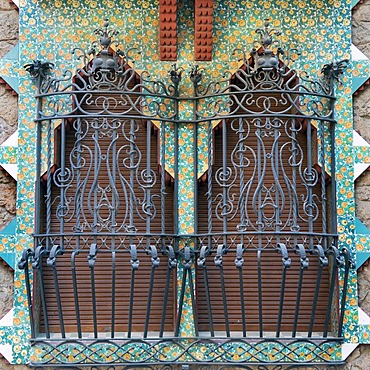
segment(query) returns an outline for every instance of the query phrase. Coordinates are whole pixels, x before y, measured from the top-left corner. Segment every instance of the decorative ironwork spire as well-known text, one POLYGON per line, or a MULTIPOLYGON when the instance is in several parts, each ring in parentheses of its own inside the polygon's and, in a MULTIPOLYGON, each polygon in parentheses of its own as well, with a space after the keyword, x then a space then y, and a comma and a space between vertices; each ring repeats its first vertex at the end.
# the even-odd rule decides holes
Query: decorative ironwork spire
POLYGON ((344 59, 340 61, 334 61, 328 64, 326 64, 322 67, 321 71, 325 77, 325 78, 330 79, 328 80, 333 79, 339 82, 340 81, 340 77, 344 72, 348 65, 349 61, 348 59, 344 59))
POLYGON ((268 19, 265 19, 264 28, 256 29, 256 33, 260 35, 260 39, 258 41, 261 45, 263 50, 261 54, 258 53, 256 49, 252 49, 251 55, 255 61, 254 70, 268 70, 274 68, 278 68, 279 64, 279 55, 283 55, 284 51, 279 47, 278 48, 276 54, 269 48, 275 42, 273 36, 280 36, 282 31, 272 28, 270 30, 270 24, 268 19))
POLYGON ((260 29, 256 29, 256 33, 260 35, 260 39, 259 41, 261 44, 265 49, 269 47, 273 42, 273 35, 279 36, 281 35, 281 31, 277 29, 269 29, 270 23, 269 24, 269 19, 265 19, 264 28, 264 29, 258 28, 260 29))
POLYGON ((100 36, 99 42, 101 50, 97 53, 95 48, 90 49, 88 54, 98 55, 94 58, 92 68, 92 72, 96 71, 97 69, 105 71, 110 71, 118 69, 118 57, 124 55, 119 49, 115 52, 110 48, 114 41, 113 37, 119 34, 118 30, 112 29, 108 29, 109 25, 108 19, 104 19, 103 28, 94 29, 94 33, 100 36))
POLYGON ((180 66, 179 68, 176 63, 174 65, 173 63, 171 70, 169 71, 169 75, 173 85, 174 91, 174 96, 178 96, 179 90, 179 85, 181 81, 183 72, 183 70, 180 66))
POLYGON ((40 78, 38 77, 44 78, 48 76, 54 68, 54 64, 50 62, 42 62, 39 60, 34 60, 33 62, 28 64, 24 65, 24 67, 29 74, 30 74, 32 78, 40 78))

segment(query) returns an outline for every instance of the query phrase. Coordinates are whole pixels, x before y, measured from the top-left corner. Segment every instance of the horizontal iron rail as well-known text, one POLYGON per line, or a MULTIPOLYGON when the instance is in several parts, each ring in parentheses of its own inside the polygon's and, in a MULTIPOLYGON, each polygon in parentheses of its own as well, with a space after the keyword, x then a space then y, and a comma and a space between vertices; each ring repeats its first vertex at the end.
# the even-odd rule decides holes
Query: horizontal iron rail
MULTIPOLYGON (((204 367, 200 370, 206 370, 209 368, 212 370, 218 369, 219 370, 224 370, 223 366, 231 367, 236 370, 238 369, 249 370, 271 370, 270 365, 257 363, 253 364, 249 363, 244 365, 240 363, 236 364, 224 363, 212 363, 208 362, 196 363, 178 362, 170 364, 163 364, 163 362, 157 362, 159 363, 127 364, 106 364, 99 365, 99 369, 106 370, 126 370, 138 368, 150 370, 171 370, 175 369, 179 370, 181 365, 183 370, 193 370, 193 366, 198 366, 203 365, 204 367)), ((339 366, 344 365, 345 361, 335 361, 337 362, 325 363, 304 363, 300 364, 284 363, 284 368, 280 367, 272 370, 297 370, 308 365, 311 370, 339 370, 339 366)), ((89 368, 92 370, 96 370, 96 366, 89 364, 78 364, 78 367, 74 364, 53 364, 53 367, 73 369, 76 370, 89 368)), ((45 365, 34 363, 30 363, 28 366, 35 369, 40 368, 48 367, 51 365, 45 365)))
MULTIPOLYGON (((185 95, 180 97, 171 95, 161 94, 146 91, 144 92, 140 91, 122 90, 116 89, 118 90, 109 90, 109 94, 116 95, 120 95, 124 94, 135 95, 139 97, 153 97, 167 99, 180 102, 190 100, 197 101, 210 98, 223 97, 228 97, 232 95, 236 96, 240 95, 251 94, 262 95, 267 93, 272 94, 290 94, 298 96, 312 96, 322 98, 326 98, 332 100, 336 100, 335 96, 323 93, 319 93, 307 90, 298 91, 293 89, 291 90, 280 89, 250 90, 226 91, 219 93, 214 93, 203 96, 187 96, 185 95)), ((59 95, 80 95, 88 93, 107 95, 107 90, 65 90, 53 92, 47 93, 36 94, 34 98, 40 98, 59 95)), ((233 85, 229 85, 227 89, 232 89, 233 85)))
POLYGON ((44 337, 31 338, 29 342, 36 344, 46 342, 77 342, 108 342, 131 343, 142 343, 140 342, 151 343, 173 341, 200 341, 220 343, 237 341, 244 342, 254 342, 258 343, 267 342, 274 342, 278 343, 282 342, 295 343, 301 342, 310 343, 319 343, 319 344, 335 342, 343 342, 344 337, 329 336, 324 338, 322 337, 310 337, 308 338, 304 337, 300 338, 298 337, 294 338, 290 337, 271 337, 261 338, 257 336, 243 337, 237 336, 228 338, 215 336, 216 337, 204 337, 200 335, 196 337, 192 336, 188 337, 184 336, 178 337, 174 336, 158 337, 133 338, 121 337, 105 339, 107 338, 68 338, 70 339, 62 338, 48 338, 46 341, 44 337))
POLYGON ((214 236, 235 235, 265 235, 272 236, 270 235, 291 236, 304 236, 311 237, 309 236, 326 237, 337 237, 339 234, 308 232, 293 232, 283 231, 279 232, 269 231, 253 231, 235 232, 232 231, 228 232, 216 232, 208 233, 186 234, 167 234, 145 233, 122 233, 96 232, 98 233, 90 232, 82 233, 70 232, 63 233, 37 234, 33 234, 33 237, 39 238, 48 237, 76 236, 108 236, 147 237, 190 238, 194 238, 214 236))
POLYGON ((218 341, 196 338, 185 338, 183 339, 163 340, 159 341, 137 340, 132 339, 128 342, 123 342, 109 340, 105 342, 106 353, 110 352, 115 358, 107 361, 100 357, 94 361, 99 345, 104 343, 97 342, 85 343, 81 341, 70 340, 62 343, 45 342, 33 345, 40 349, 45 358, 40 357, 40 361, 31 363, 31 365, 50 366, 61 364, 78 365, 98 365, 102 366, 106 364, 116 365, 159 364, 198 364, 229 365, 270 364, 288 365, 298 364, 302 365, 333 364, 342 364, 342 359, 335 360, 329 354, 331 346, 339 346, 338 342, 330 341, 319 342, 298 340, 290 342, 285 342, 274 340, 263 340, 252 342, 237 340, 218 341), (310 360, 291 358, 296 354, 297 348, 300 352, 305 347, 310 360), (129 353, 127 347, 136 349, 143 357, 126 358, 122 355, 129 353), (178 350, 176 354, 163 356, 163 349, 175 345, 178 350), (196 353, 201 346, 205 346, 210 352, 210 357, 207 361, 202 354, 196 353), (69 345, 74 348, 75 354, 72 360, 66 351, 69 345), (273 359, 267 354, 262 353, 263 347, 270 348, 269 354, 273 353, 277 357, 273 359), (235 354, 234 346, 238 346, 242 352, 235 360, 232 354, 235 354), (87 358, 78 359, 78 355, 87 353, 87 358))
MULTIPOLYGON (((256 118, 256 114, 232 114, 228 115, 226 114, 214 115, 207 117, 202 117, 198 119, 186 119, 188 120, 180 119, 182 120, 164 117, 160 117, 153 115, 130 115, 126 114, 118 115, 117 113, 107 114, 76 114, 72 113, 46 116, 47 115, 42 115, 40 111, 40 117, 34 120, 35 122, 39 122, 51 120, 63 119, 92 118, 97 117, 102 118, 119 118, 139 120, 150 120, 169 123, 183 124, 185 125, 193 123, 205 123, 211 121, 217 121, 222 119, 237 118, 256 118)), ((287 114, 273 113, 274 112, 268 114, 258 113, 259 118, 292 118, 305 120, 324 121, 322 122, 336 123, 336 120, 327 116, 323 116, 291 114, 285 113, 287 114)))

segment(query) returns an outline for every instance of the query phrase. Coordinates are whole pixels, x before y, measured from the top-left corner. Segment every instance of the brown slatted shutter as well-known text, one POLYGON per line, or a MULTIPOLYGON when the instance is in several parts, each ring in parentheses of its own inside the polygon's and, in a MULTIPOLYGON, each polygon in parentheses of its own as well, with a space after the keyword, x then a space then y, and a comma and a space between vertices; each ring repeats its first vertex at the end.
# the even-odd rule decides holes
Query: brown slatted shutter
MULTIPOLYGON (((89 245, 95 241, 93 237, 66 237, 65 242, 69 249, 75 249, 78 241, 82 247, 80 252, 75 258, 77 282, 77 299, 73 290, 71 253, 57 257, 57 268, 65 331, 69 333, 77 333, 76 318, 75 297, 78 301, 80 311, 82 332, 93 333, 91 273, 88 263, 89 245)), ((112 327, 111 313, 112 309, 112 273, 113 259, 110 249, 113 238, 107 237, 106 245, 99 245, 95 263, 94 274, 96 291, 97 323, 99 333, 110 332, 112 327)), ((115 255, 115 332, 128 332, 128 324, 132 270, 130 262, 130 253, 119 253, 123 246, 119 244, 121 239, 117 238, 115 247, 118 251, 115 255)), ((146 316, 150 282, 151 256, 145 253, 137 253, 140 264, 135 273, 135 281, 131 328, 133 332, 143 332, 146 316)), ((167 259, 162 258, 160 265, 156 268, 148 331, 159 332, 163 305, 163 293, 165 289, 167 268, 167 259)), ((50 333, 60 332, 57 302, 52 269, 44 263, 44 276, 50 333)), ((135 121, 137 129, 135 142, 141 153, 142 159, 139 172, 145 168, 147 149, 147 122, 138 117, 135 121)), ((89 104, 83 102, 81 108, 96 117, 83 117, 83 125, 91 125, 94 120, 103 121, 98 114, 102 107, 99 103, 98 95, 92 94, 89 104)), ((159 132, 151 125, 151 167, 160 179, 159 156, 159 132)), ((76 119, 71 124, 65 123, 68 127, 66 138, 65 163, 71 169, 70 160, 76 141, 76 119)), ((175 283, 172 283, 169 293, 164 331, 172 332, 174 321, 174 293, 175 283)), ((61 221, 56 217, 59 189, 54 183, 52 190, 52 220, 51 231, 58 235, 61 221)), ((173 190, 169 185, 166 190, 166 233, 172 233, 173 190)), ((151 233, 161 234, 161 217, 159 197, 154 198, 157 214, 151 224, 151 233)), ((107 150, 112 140, 107 133, 108 128, 102 125, 99 145, 103 154, 107 154, 107 150)), ((145 233, 146 222, 135 212, 134 223, 138 233, 145 233)), ((109 185, 107 166, 102 166, 98 176, 99 183, 104 186, 109 185)), ((81 144, 86 150, 94 148, 93 131, 83 138, 81 144)), ((65 221, 65 232, 75 232, 76 217, 65 221)), ((128 144, 121 132, 117 141, 117 150, 128 144)), ((74 197, 78 188, 75 182, 68 190, 67 197, 74 197)), ((160 194, 160 180, 151 189, 152 194, 160 194)), ((42 313, 40 314, 41 332, 46 331, 42 313)), ((86 191, 91 187, 93 179, 91 175, 87 182, 86 191)), ((134 194, 140 194, 140 188, 135 181, 134 194)), ((125 240, 126 247, 133 243, 128 235, 125 240)), ((86 165, 81 174, 82 181, 87 175, 86 165)), ((111 112, 119 114, 122 107, 118 106, 111 112)), ((124 177, 129 179, 129 170, 123 170, 124 177)), ((123 221, 124 215, 117 215, 118 223, 123 221)), ((145 250, 145 238, 142 246, 137 249, 145 250)), ((138 99, 137 95, 129 97, 134 101, 138 99)), ((89 222, 93 220, 92 215, 87 215, 89 222)), ((102 98, 109 99, 109 91, 102 98)), ((102 208, 102 215, 109 213, 102 208)), ((174 282, 174 271, 170 281, 174 282)), ((124 122, 125 118, 120 117, 119 121, 124 122)), ((112 123, 113 119, 109 118, 107 122, 112 123)), ((102 235, 98 240, 105 240, 102 235)), ((125 123, 130 125, 130 119, 125 123)), ((87 202, 85 194, 84 205, 87 202)))
MULTIPOLYGON (((252 235, 243 238, 238 236, 238 226, 241 220, 239 212, 228 224, 228 232, 235 235, 233 240, 229 236, 228 241, 234 251, 223 256, 223 270, 226 288, 227 306, 231 331, 242 332, 242 318, 239 271, 234 264, 236 244, 243 243, 247 248, 243 255, 244 261, 242 283, 244 287, 244 303, 247 331, 259 331, 262 318, 263 331, 275 332, 277 327, 282 280, 282 256, 276 252, 276 246, 279 241, 276 236, 269 238, 268 233, 263 238, 264 243, 271 245, 261 252, 261 296, 258 290, 258 238, 252 235), (259 299, 262 299, 262 311, 259 311, 259 299)), ((290 249, 289 256, 293 262, 287 272, 282 321, 280 330, 292 332, 296 305, 300 265, 300 256, 290 249)), ((305 270, 299 307, 298 331, 308 331, 311 317, 313 300, 316 286, 318 269, 318 258, 311 258, 309 270, 305 270)), ((214 330, 225 332, 225 320, 219 268, 213 262, 215 255, 213 254, 207 258, 207 268, 214 330)), ((200 331, 210 331, 204 279, 204 270, 197 269, 197 291, 198 323, 200 331)), ((329 287, 329 273, 326 268, 323 273, 318 303, 315 315, 314 330, 322 331, 324 327, 329 287)), ((198 216, 199 233, 208 233, 208 225, 207 180, 199 184, 198 216)), ((256 103, 258 97, 250 97, 249 109, 256 111, 256 117, 242 119, 251 127, 247 138, 243 140, 243 144, 248 146, 257 153, 257 145, 255 118, 265 123, 265 118, 258 118, 259 107, 256 103)), ((240 145, 237 129, 239 117, 222 122, 227 126, 227 166, 233 168, 231 161, 232 152, 240 145)), ((222 123, 213 130, 214 152, 213 174, 223 166, 222 153, 222 123)), ((212 233, 223 233, 223 222, 215 216, 215 196, 223 191, 213 175, 212 180, 213 207, 212 214, 212 233)), ((307 139, 302 122, 296 122, 297 127, 303 127, 297 135, 297 139, 302 150, 304 169, 307 165, 307 139)), ((284 105, 284 100, 280 94, 270 95, 279 103, 274 108, 276 112, 285 111, 288 102, 284 105)), ((306 190, 298 178, 296 186, 301 211, 306 190)), ((236 206, 241 173, 237 173, 234 189, 230 195, 234 195, 234 206, 236 206)), ((264 184, 268 189, 275 183, 271 168, 264 178, 264 184)), ((282 160, 286 166, 287 174, 291 177, 291 170, 288 165, 289 159, 289 150, 284 150, 282 160)), ((322 229, 321 209, 314 223, 314 231, 320 233, 322 229)), ((271 149, 274 138, 267 135, 262 138, 268 153, 271 149)), ((280 147, 291 140, 282 127, 279 142, 280 147)), ((309 231, 307 223, 300 220, 298 224, 302 233, 309 231)), ((250 211, 250 222, 257 226, 257 215, 250 211)), ((320 180, 313 190, 314 195, 320 198, 320 180)), ((253 174, 247 168, 244 173, 245 183, 253 174)), ((292 122, 287 112, 285 117, 281 119, 285 122, 292 122)), ((250 199, 245 207, 251 210, 253 205, 250 199)), ((256 190, 257 184, 253 184, 251 194, 256 190)), ((287 215, 282 214, 281 221, 286 220, 287 215)), ((283 183, 281 171, 278 180, 283 183)), ((223 244, 223 238, 219 237, 219 244, 223 244)), ((289 198, 287 188, 284 195, 289 198)), ((253 231, 252 227, 247 227, 247 231, 253 231)), ((265 214, 270 214, 267 206, 265 214)), ((293 237, 289 243, 294 244, 293 237)), ((274 214, 271 208, 270 215, 274 214)))

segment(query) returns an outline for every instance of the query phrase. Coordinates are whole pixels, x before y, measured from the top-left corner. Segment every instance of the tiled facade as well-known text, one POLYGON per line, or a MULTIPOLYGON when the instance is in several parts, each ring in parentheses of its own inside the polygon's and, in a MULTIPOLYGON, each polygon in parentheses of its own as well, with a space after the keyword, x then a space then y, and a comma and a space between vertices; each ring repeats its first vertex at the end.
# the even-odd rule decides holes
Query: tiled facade
MULTIPOLYGON (((196 59, 209 78, 218 79, 228 70, 239 68, 237 60, 233 55, 233 50, 238 49, 249 51, 256 37, 255 28, 262 27, 264 18, 270 18, 274 27, 282 30, 281 42, 290 48, 297 48, 301 53, 293 68, 304 71, 311 75, 317 75, 323 65, 332 61, 351 58, 351 1, 194 1, 177 2, 165 1, 36 1, 26 0, 19 3, 20 27, 19 59, 10 52, 0 62, 0 76, 19 93, 18 137, 12 142, 5 142, 0 148, 0 165, 17 179, 17 212, 15 229, 10 234, 3 232, 0 238, 0 257, 14 268, 14 283, 15 289, 13 310, 2 321, 0 351, 13 364, 25 364, 40 355, 40 350, 31 351, 28 340, 29 328, 24 282, 24 274, 15 267, 15 262, 19 259, 24 248, 33 246, 32 233, 33 229, 35 162, 35 85, 22 66, 34 60, 53 62, 56 76, 66 69, 74 69, 77 64, 71 51, 76 47, 88 48, 93 40, 93 30, 99 26, 105 18, 120 31, 118 39, 126 47, 134 46, 141 50, 141 55, 135 62, 135 69, 140 72, 147 69, 153 77, 166 79, 173 60, 177 60, 177 65, 184 69, 184 82, 179 93, 185 95, 192 89, 188 73, 196 59), (177 8, 177 26, 162 25, 169 16, 172 25, 174 11, 168 12, 169 7, 177 8), (203 19, 213 17, 213 25, 202 28, 203 19)), ((337 171, 338 227, 340 246, 349 248, 358 268, 370 257, 369 230, 356 218, 354 181, 369 166, 369 144, 353 131, 352 94, 370 78, 370 61, 359 53, 353 52, 352 62, 346 71, 337 90, 336 119, 337 171)), ((332 353, 334 358, 346 358, 358 344, 370 344, 370 319, 359 306, 357 272, 351 273, 344 332, 346 344, 332 353)), ((184 138, 180 148, 181 161, 178 166, 183 180, 179 185, 179 229, 185 234, 193 233, 193 196, 188 185, 192 183, 192 154, 185 149, 191 147, 192 123, 182 125, 179 136, 184 138)), ((193 319, 190 306, 182 329, 191 333, 193 329, 193 319)), ((185 120, 192 107, 184 105, 181 112, 185 120)), ((207 168, 205 162, 199 169, 199 176, 207 168)))

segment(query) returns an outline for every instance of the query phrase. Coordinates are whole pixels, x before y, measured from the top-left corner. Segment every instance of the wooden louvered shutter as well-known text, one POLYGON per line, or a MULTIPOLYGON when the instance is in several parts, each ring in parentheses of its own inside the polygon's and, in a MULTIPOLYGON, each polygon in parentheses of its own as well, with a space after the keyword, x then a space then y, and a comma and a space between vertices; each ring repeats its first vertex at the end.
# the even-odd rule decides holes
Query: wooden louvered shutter
MULTIPOLYGON (((130 300, 131 274, 130 254, 121 250, 131 244, 137 244, 139 239, 133 234, 132 241, 129 236, 124 238, 107 236, 105 245, 98 245, 99 250, 96 257, 94 271, 98 333, 110 332, 112 327, 112 280, 113 258, 110 248, 113 242, 117 252, 115 256, 115 332, 127 332, 130 300)), ((91 273, 88 263, 89 246, 94 242, 94 237, 82 234, 81 237, 65 237, 65 243, 69 249, 76 249, 76 243, 80 244, 81 252, 75 256, 75 264, 77 280, 77 298, 73 289, 71 253, 59 256, 56 263, 57 267, 64 324, 66 333, 77 333, 75 301, 78 300, 80 311, 82 332, 93 333, 92 295, 91 273)), ((102 110, 103 99, 93 92, 91 97, 83 102, 81 108, 91 116, 82 117, 80 122, 84 136, 80 144, 83 151, 94 150, 94 131, 87 128, 95 121, 99 126, 99 145, 102 155, 107 155, 109 146, 112 141, 107 125, 116 120, 121 122, 121 127, 116 144, 116 153, 128 143, 124 137, 122 125, 135 124, 135 142, 143 160, 140 165, 139 172, 145 168, 147 152, 147 121, 140 119, 110 118, 103 122, 97 112, 102 110)), ((132 332, 143 332, 146 317, 151 266, 151 255, 144 253, 137 253, 140 264, 135 273, 135 280, 131 327, 132 332)), ((163 305, 163 294, 166 282, 167 259, 163 258, 155 273, 153 296, 150 311, 149 332, 159 332, 163 305)), ((59 332, 60 329, 56 296, 52 269, 44 263, 44 277, 50 332, 59 332)), ((151 168, 160 179, 159 154, 159 136, 156 128, 150 124, 150 146, 151 168)), ((65 155, 66 168, 71 168, 71 160, 76 142, 77 118, 70 123, 64 123, 67 127, 65 155)), ((60 221, 56 215, 60 189, 53 183, 52 192, 52 219, 51 232, 58 234, 60 229, 60 221)), ((164 331, 172 332, 174 319, 174 284, 171 285, 169 293, 164 331)), ((166 233, 172 233, 173 190, 171 186, 166 187, 166 233)), ((161 234, 161 210, 159 196, 154 199, 157 213, 150 226, 150 233, 161 234)), ((146 221, 139 217, 138 213, 134 211, 134 224, 138 233, 142 234, 146 233, 146 221)), ((108 166, 102 165, 98 176, 99 185, 105 188, 108 184, 108 166)), ((81 171, 81 182, 88 176, 85 192, 87 193, 95 176, 88 175, 88 162, 81 171)), ((65 220, 64 231, 71 233, 75 232, 76 217, 65 220)), ((68 189, 67 197, 74 197, 77 190, 77 184, 73 183, 68 189)), ((160 194, 162 184, 158 180, 151 189, 152 194, 160 194)), ((119 114, 122 108, 119 104, 110 112, 119 114)), ((144 251, 146 244, 144 236, 141 240, 142 245, 136 247, 144 251)), ((122 169, 123 176, 129 180, 130 175, 129 170, 122 169)), ((93 223, 93 216, 85 209, 88 221, 93 223)), ((138 185, 135 181, 134 194, 140 194, 138 185)), ((41 313, 41 333, 45 330, 43 318, 41 313)), ((100 213, 108 217, 108 210, 101 208, 100 213)), ((118 224, 125 216, 118 215, 118 224)), ((109 91, 102 98, 109 99, 109 91)), ((104 241, 104 232, 98 242, 104 241)), ((82 203, 86 205, 87 194, 82 203)), ((138 98, 134 95, 132 101, 138 98)), ((70 207, 76 207, 72 202, 70 207)))
MULTIPOLYGON (((223 271, 225 282, 228 317, 231 331, 242 332, 242 319, 240 291, 241 282, 234 262, 236 245, 241 242, 245 247, 242 283, 244 288, 244 304, 247 331, 259 331, 262 325, 263 330, 275 332, 277 327, 282 280, 282 255, 277 253, 276 248, 279 238, 275 236, 261 236, 264 250, 261 251, 261 275, 258 277, 258 250, 259 244, 257 235, 238 236, 238 226, 241 222, 240 211, 227 225, 227 232, 234 235, 227 236, 228 246, 234 251, 223 256, 223 271), (260 278, 261 290, 257 290, 260 278), (259 309, 259 302, 262 302, 262 310, 259 309)), ((213 130, 213 138, 214 162, 212 168, 212 234, 221 236, 224 231, 223 220, 216 217, 216 205, 223 193, 223 188, 215 179, 215 173, 223 167, 222 141, 223 129, 222 124, 227 126, 227 167, 233 169, 231 157, 240 144, 241 133, 237 130, 240 120, 244 121, 245 137, 242 141, 243 145, 250 147, 254 153, 258 153, 256 132, 257 120, 263 124, 266 118, 258 118, 258 107, 256 98, 249 108, 256 111, 256 117, 227 119, 213 130)), ((293 262, 287 272, 283 311, 280 331, 292 331, 297 302, 300 261, 299 255, 290 249, 289 256, 293 262)), ((318 266, 318 258, 311 258, 309 269, 305 271, 299 305, 299 316, 297 330, 307 332, 311 319, 313 299, 317 282, 318 266)), ((219 268, 213 263, 214 253, 207 260, 209 287, 214 331, 225 331, 225 313, 222 294, 219 268)), ((204 270, 198 268, 197 273, 198 289, 197 293, 198 323, 200 331, 210 331, 204 279, 204 270)), ((315 330, 322 331, 324 327, 329 287, 329 273, 326 268, 322 276, 322 282, 314 320, 315 330)), ((198 211, 199 233, 209 233, 207 190, 207 180, 199 184, 198 211)), ((294 124, 300 128, 296 138, 302 151, 303 160, 302 168, 307 167, 307 140, 304 123, 298 121, 294 124)), ((283 184, 282 171, 278 174, 273 174, 270 167, 264 178, 264 184, 267 189, 272 189, 277 177, 283 184)), ((238 207, 240 176, 239 171, 230 194, 235 209, 238 207)), ((307 191, 297 176, 296 188, 301 211, 307 191)), ((292 177, 289 165, 290 150, 282 150, 282 159, 287 175, 292 177)), ((292 141, 282 125, 280 132, 279 148, 292 141)), ((271 153, 274 137, 266 134, 262 137, 267 153, 271 153)), ((314 232, 320 233, 322 225, 321 210, 319 210, 317 218, 314 223, 314 232)), ((278 112, 284 111, 286 107, 282 102, 287 101, 277 94, 275 98, 280 103, 274 109, 278 112)), ((308 232, 307 222, 298 221, 300 233, 308 232)), ((255 226, 258 222, 256 214, 249 211, 249 222, 255 226)), ((313 193, 319 200, 321 182, 319 181, 313 188, 313 193)), ((245 168, 244 177, 246 183, 252 176, 251 168, 245 168)), ((289 113, 283 118, 279 118, 288 125, 292 125, 289 113)), ((254 202, 251 195, 245 206, 251 210, 254 202)), ((265 207, 265 215, 273 215, 273 210, 265 207)), ((218 238, 218 244, 223 244, 223 237, 214 236, 214 240, 218 238)), ((251 194, 257 189, 257 182, 251 187, 251 194)), ((282 214, 280 219, 284 222, 288 215, 282 214)), ((245 155, 253 160, 251 151, 245 155)), ((294 238, 292 237, 289 244, 294 245, 294 238)), ((285 197, 290 198, 286 189, 285 197)), ((246 231, 254 231, 250 226, 246 231)), ((213 244, 213 249, 217 248, 217 243, 213 244)))

